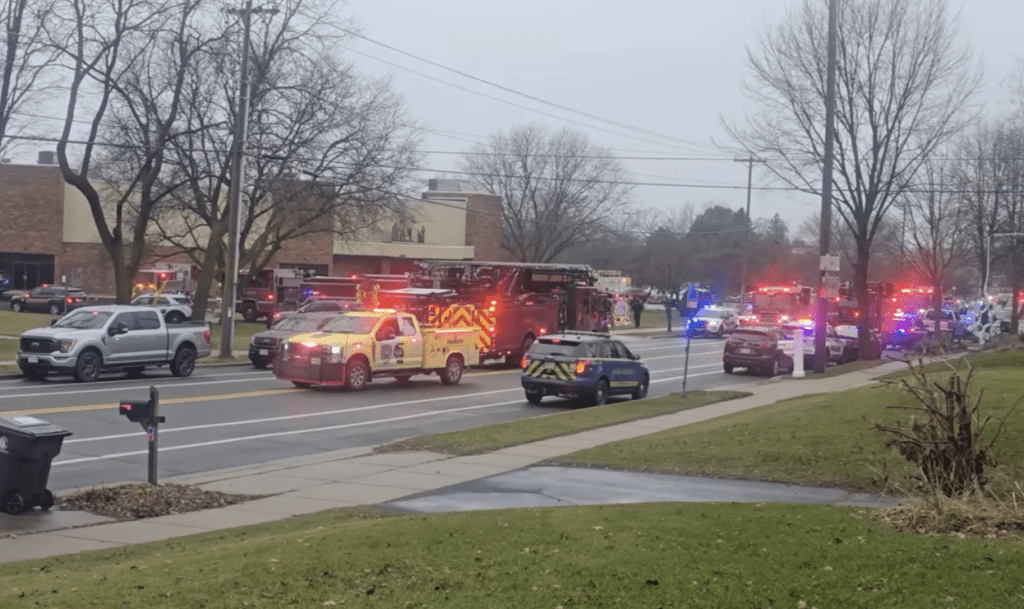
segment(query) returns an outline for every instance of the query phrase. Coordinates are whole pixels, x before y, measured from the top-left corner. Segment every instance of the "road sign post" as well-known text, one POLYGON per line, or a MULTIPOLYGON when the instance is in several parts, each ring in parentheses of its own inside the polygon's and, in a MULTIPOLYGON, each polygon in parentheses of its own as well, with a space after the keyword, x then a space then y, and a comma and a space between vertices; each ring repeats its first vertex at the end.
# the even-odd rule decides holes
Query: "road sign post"
POLYGON ((687 308, 689 311, 689 317, 685 324, 686 342, 684 364, 684 373, 682 383, 682 395, 684 398, 687 394, 688 366, 692 334, 693 319, 696 313, 698 305, 698 293, 696 285, 690 283, 687 293, 687 308))

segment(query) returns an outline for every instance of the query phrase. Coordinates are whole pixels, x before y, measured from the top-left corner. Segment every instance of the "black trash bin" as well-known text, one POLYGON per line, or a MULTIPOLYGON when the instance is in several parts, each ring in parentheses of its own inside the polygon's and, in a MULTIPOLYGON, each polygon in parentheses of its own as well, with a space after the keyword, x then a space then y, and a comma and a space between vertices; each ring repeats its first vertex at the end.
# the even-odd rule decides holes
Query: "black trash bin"
POLYGON ((0 417, 0 509, 13 515, 40 505, 43 510, 51 508, 54 502, 53 494, 46 488, 52 459, 60 453, 63 437, 70 436, 71 432, 43 420, 30 416, 0 417))

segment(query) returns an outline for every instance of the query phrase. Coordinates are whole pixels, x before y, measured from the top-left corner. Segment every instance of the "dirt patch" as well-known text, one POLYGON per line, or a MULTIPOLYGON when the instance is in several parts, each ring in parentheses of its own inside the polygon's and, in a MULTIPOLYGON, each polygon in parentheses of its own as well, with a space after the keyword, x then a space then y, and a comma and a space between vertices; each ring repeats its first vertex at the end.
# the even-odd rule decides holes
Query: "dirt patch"
POLYGON ((174 484, 149 485, 140 483, 84 490, 59 498, 58 503, 65 509, 81 510, 121 520, 134 520, 222 507, 261 498, 261 495, 250 495, 230 494, 214 491, 206 491, 190 485, 174 484))

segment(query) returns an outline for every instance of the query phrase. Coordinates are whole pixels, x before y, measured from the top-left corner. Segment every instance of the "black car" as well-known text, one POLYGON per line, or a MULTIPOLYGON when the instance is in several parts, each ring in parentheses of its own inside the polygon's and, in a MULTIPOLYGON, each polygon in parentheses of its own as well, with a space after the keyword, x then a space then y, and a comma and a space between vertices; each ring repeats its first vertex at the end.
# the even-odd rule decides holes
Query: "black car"
POLYGON ((778 375, 783 368, 792 368, 793 357, 785 355, 779 343, 788 340, 782 329, 771 327, 743 327, 733 332, 725 344, 723 354, 723 368, 725 373, 731 373, 738 367, 765 374, 770 377, 778 375))
POLYGON ((328 312, 339 313, 356 310, 361 311, 368 310, 365 306, 353 299, 319 299, 308 301, 297 310, 293 312, 276 312, 272 315, 267 317, 267 325, 268 329, 273 327, 282 320, 296 314, 313 313, 324 313, 328 312))
POLYGON ((635 399, 646 398, 651 376, 646 365, 621 342, 604 333, 570 331, 563 334, 544 336, 535 341, 527 353, 523 356, 521 381, 527 400, 533 404, 539 403, 545 395, 557 395, 584 399, 594 405, 603 405, 609 395, 626 394, 635 399))
POLYGON ((11 297, 11 310, 17 312, 27 311, 47 312, 53 315, 60 315, 87 304, 88 297, 80 288, 69 286, 48 286, 44 285, 23 293, 15 294, 11 297))
POLYGON ((332 320, 338 317, 339 312, 323 312, 319 313, 311 313, 291 314, 275 325, 272 329, 254 334, 251 340, 249 348, 249 359, 257 369, 266 369, 277 356, 279 345, 287 339, 298 334, 318 331, 332 320))

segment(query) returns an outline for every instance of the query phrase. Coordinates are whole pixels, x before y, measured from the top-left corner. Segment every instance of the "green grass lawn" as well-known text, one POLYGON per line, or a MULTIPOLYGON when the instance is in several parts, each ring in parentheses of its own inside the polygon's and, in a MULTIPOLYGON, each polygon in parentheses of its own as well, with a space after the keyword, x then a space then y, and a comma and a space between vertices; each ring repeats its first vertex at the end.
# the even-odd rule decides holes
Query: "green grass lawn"
POLYGON ((406 607, 494 608, 649 607, 921 608, 944 607, 968 608, 1021 607, 1024 546, 1017 540, 914 535, 889 531, 857 509, 806 505, 678 504, 648 504, 508 510, 430 515, 397 515, 361 510, 338 510, 279 522, 88 554, 0 566, 0 607, 153 608, 406 607))
MULTIPOLYGON (((558 458, 557 463, 663 472, 725 478, 759 480, 839 487, 867 491, 882 491, 881 472, 888 471, 892 480, 901 480, 913 470, 903 458, 883 447, 881 434, 873 428, 875 420, 890 424, 909 421, 909 413, 886 407, 913 404, 910 396, 894 387, 871 386, 838 393, 804 396, 735 414, 626 441, 603 445, 558 458)), ((1000 466, 993 473, 993 491, 1008 492, 1024 472, 1024 407, 1013 408, 1024 393, 1024 369, 1018 366, 981 368, 975 373, 974 390, 985 389, 982 414, 1004 419, 1007 425, 994 446, 1000 466)), ((936 374, 935 381, 946 378, 936 374)), ((994 423, 988 431, 996 432, 994 423)))
POLYGON ((482 454, 502 448, 655 416, 691 409, 726 400, 749 396, 749 393, 729 391, 692 391, 685 398, 677 394, 643 400, 638 402, 630 400, 608 404, 600 407, 579 409, 538 417, 454 432, 422 436, 396 442, 380 447, 377 451, 386 452, 401 450, 428 450, 456 455, 482 454))

